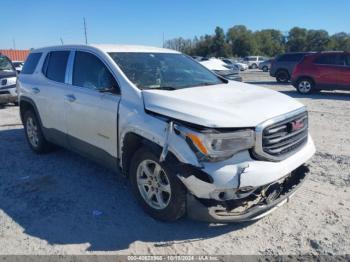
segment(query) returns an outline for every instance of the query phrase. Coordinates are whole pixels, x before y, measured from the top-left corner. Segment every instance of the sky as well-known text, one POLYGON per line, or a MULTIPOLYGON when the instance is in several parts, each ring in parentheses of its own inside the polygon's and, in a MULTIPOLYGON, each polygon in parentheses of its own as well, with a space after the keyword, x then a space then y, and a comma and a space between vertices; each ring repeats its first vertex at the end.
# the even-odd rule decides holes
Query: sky
POLYGON ((90 0, 13 0, 1 2, 0 35, 0 49, 11 48, 24 49, 61 44, 61 38, 65 44, 79 44, 84 43, 84 34, 83 17, 86 17, 88 43, 142 44, 143 45, 162 46, 164 34, 165 40, 181 36, 187 38, 213 33, 216 26, 221 26, 225 31, 232 26, 240 24, 245 25, 251 30, 276 29, 286 32, 294 26, 304 27, 310 29, 325 29, 331 34, 343 31, 350 33, 350 0, 344 0, 286 0, 222 0, 218 1, 200 0, 179 0, 175 1, 159 0, 90 0))

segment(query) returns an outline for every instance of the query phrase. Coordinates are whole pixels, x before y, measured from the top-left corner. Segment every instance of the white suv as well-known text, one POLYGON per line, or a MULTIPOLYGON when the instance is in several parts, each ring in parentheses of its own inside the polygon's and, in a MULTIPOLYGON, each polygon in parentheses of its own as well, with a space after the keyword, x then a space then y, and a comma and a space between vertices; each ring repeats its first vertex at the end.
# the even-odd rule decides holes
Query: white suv
POLYGON ((256 69, 258 68, 260 63, 266 60, 267 60, 267 58, 260 56, 248 56, 243 59, 243 62, 248 65, 248 67, 252 69, 256 69))
POLYGON ((287 201, 307 175, 308 169, 304 164, 316 151, 308 130, 308 115, 304 106, 288 96, 257 86, 227 80, 213 73, 188 56, 172 50, 151 47, 106 45, 94 46, 84 45, 50 47, 33 50, 29 56, 19 77, 18 85, 21 117, 30 147, 37 153, 49 152, 53 144, 62 146, 86 156, 122 173, 130 179, 132 189, 137 200, 146 212, 155 218, 167 221, 176 220, 187 213, 190 217, 207 221, 231 222, 258 219, 287 201))

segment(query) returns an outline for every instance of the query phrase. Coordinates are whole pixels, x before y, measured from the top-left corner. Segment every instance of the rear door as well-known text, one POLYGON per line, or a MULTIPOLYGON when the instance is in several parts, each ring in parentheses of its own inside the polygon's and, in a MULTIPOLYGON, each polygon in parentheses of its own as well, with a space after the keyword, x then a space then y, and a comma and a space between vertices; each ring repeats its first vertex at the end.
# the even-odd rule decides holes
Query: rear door
POLYGON ((339 59, 338 76, 338 88, 343 89, 350 89, 350 54, 346 53, 339 55, 339 59))
POLYGON ((316 82, 319 87, 329 89, 336 89, 338 85, 339 68, 338 61, 338 54, 334 53, 324 53, 317 57, 313 62, 315 71, 314 77, 316 82))
POLYGON ((70 87, 65 96, 65 100, 66 120, 68 132, 68 137, 70 145, 73 149, 91 157, 99 161, 104 161, 107 155, 117 157, 117 131, 118 109, 120 98, 120 91, 116 80, 107 65, 95 54, 90 52, 76 50, 70 62, 71 74, 70 87))
POLYGON ((41 74, 41 81, 39 81, 33 86, 31 91, 36 98, 35 101, 38 102, 40 115, 44 126, 47 130, 47 133, 49 140, 62 145, 67 145, 66 135, 66 131, 64 105, 64 96, 67 91, 68 87, 66 83, 66 73, 67 63, 70 52, 70 50, 59 50, 57 51, 51 51, 45 54, 45 59, 42 67, 38 74, 41 74))

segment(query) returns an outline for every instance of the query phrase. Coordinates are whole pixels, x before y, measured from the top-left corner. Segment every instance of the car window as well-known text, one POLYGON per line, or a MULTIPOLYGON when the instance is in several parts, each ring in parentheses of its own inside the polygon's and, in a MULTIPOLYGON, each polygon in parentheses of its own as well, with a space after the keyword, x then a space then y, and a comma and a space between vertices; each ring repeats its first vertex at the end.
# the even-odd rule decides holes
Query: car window
POLYGON ((340 56, 339 64, 341 65, 350 67, 350 54, 345 54, 340 56))
POLYGON ((337 64, 337 55, 335 54, 324 54, 326 55, 322 55, 316 58, 314 61, 315 64, 326 65, 333 65, 337 64))
POLYGON ((32 74, 34 72, 37 65, 41 57, 42 53, 30 53, 25 62, 22 69, 21 74, 32 74))
POLYGON ((73 85, 77 86, 91 89, 96 90, 105 90, 113 88, 119 91, 117 83, 113 76, 103 62, 93 54, 86 52, 79 51, 75 53, 75 58, 73 70, 73 85))
POLYGON ((263 57, 259 57, 259 61, 264 61, 267 60, 263 57))
POLYGON ((48 53, 46 57, 44 62, 42 71, 43 73, 47 78, 57 82, 65 83, 65 76, 67 64, 68 59, 70 51, 53 51, 49 53, 48 53))
POLYGON ((282 62, 299 62, 304 56, 304 54, 300 53, 296 54, 289 54, 281 55, 277 60, 277 61, 282 62))

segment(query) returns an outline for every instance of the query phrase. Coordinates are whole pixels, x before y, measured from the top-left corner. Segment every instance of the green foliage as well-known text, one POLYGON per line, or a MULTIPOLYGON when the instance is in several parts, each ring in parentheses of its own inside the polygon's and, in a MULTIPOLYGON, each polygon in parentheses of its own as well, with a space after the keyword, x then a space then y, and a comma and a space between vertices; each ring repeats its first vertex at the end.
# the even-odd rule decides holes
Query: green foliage
POLYGON ((273 29, 266 29, 253 32, 242 25, 235 25, 227 30, 226 35, 222 27, 216 27, 213 35, 205 35, 192 39, 176 38, 166 41, 165 47, 177 50, 190 55, 197 55, 205 57, 228 57, 233 56, 242 57, 250 55, 259 55, 272 57, 285 52, 312 51, 339 50, 350 51, 350 34, 342 32, 330 36, 326 30, 308 30, 304 28, 295 27, 290 30, 286 36, 281 31, 273 29))
POLYGON ((227 36, 227 40, 231 48, 233 56, 243 56, 254 55, 258 54, 258 48, 256 40, 253 33, 244 26, 242 25, 238 25, 228 29, 227 36))

